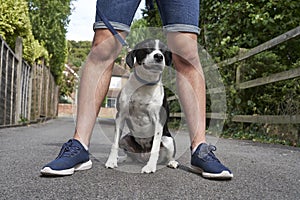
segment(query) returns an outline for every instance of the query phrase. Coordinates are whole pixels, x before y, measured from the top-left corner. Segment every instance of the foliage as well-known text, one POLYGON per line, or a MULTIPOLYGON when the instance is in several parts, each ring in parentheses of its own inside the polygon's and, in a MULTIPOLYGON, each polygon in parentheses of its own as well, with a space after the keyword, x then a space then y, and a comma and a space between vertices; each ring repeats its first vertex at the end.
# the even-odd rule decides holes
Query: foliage
POLYGON ((78 83, 78 76, 80 68, 84 63, 87 56, 90 50, 91 46, 91 41, 74 41, 72 40, 67 42, 68 55, 67 60, 67 64, 65 64, 69 67, 64 69, 63 78, 60 84, 60 95, 63 96, 71 96, 75 88, 78 83))
POLYGON ((127 38, 126 39, 130 46, 134 47, 136 44, 144 40, 152 38, 155 39, 159 39, 164 40, 164 34, 161 28, 153 27, 150 26, 151 23, 147 22, 147 20, 143 18, 142 19, 136 20, 132 23, 131 30, 131 31, 127 38))
POLYGON ((283 126, 277 126, 281 130, 275 134, 270 135, 268 132, 268 127, 267 129, 262 126, 258 124, 251 124, 250 126, 246 126, 246 127, 241 126, 240 129, 237 130, 231 134, 223 134, 224 137, 229 138, 239 139, 246 140, 251 140, 255 142, 269 143, 273 143, 287 145, 296 146, 300 146, 300 144, 297 144, 297 140, 294 139, 293 134, 293 133, 287 131, 285 127, 283 126))
POLYGON ((79 80, 77 78, 73 73, 66 69, 63 74, 63 78, 61 82, 60 83, 60 96, 67 98, 67 97, 71 97, 77 85, 79 80))
POLYGON ((64 69, 64 65, 66 62, 67 57, 67 53, 66 28, 69 22, 68 18, 71 13, 71 9, 70 5, 72 0, 54 0, 48 1, 32 0, 28 0, 30 19, 32 26, 33 34, 36 39, 45 46, 48 51, 50 55, 50 59, 49 64, 51 67, 51 72, 54 76, 57 83, 60 83, 62 78, 62 73, 64 69))
MULTIPOLYGON (((220 1, 216 2, 208 1, 203 2, 202 6, 201 25, 203 30, 200 41, 210 52, 217 62, 232 57, 237 54, 254 47, 267 41, 296 27, 300 24, 300 5, 295 1, 279 1, 266 0, 262 1, 220 1)), ((288 115, 299 114, 299 79, 288 80, 244 90, 238 90, 235 85, 235 73, 237 68, 240 68, 242 76, 241 81, 246 81, 291 69, 299 67, 298 60, 300 56, 300 39, 296 38, 280 45, 273 49, 259 54, 239 63, 236 63, 231 66, 221 67, 220 72, 223 78, 226 89, 229 116, 239 114, 252 115, 256 114, 263 115, 277 115, 284 114, 288 115)), ((258 129, 255 129, 253 124, 232 123, 228 120, 224 134, 233 136, 236 133, 245 133, 259 130, 266 133, 271 138, 275 131, 266 131, 271 125, 257 124, 258 129)), ((286 134, 291 130, 296 128, 295 125, 285 129, 286 134)))
MULTIPOLYGON (((297 0, 287 1, 259 0, 249 1, 244 0, 240 1, 216 1, 209 0, 201 2, 201 22, 200 22, 202 31, 200 43, 217 59, 221 60, 234 56, 239 48, 252 48, 277 36, 289 30, 298 26, 300 21, 300 6, 297 0)), ((285 55, 288 51, 283 51, 285 55)))
POLYGON ((23 38, 23 55, 24 59, 31 63, 42 57, 47 61, 49 57, 47 51, 39 41, 34 38, 32 31, 32 26, 29 17, 27 2, 24 0, 0 0, 0 34, 6 41, 10 47, 14 47, 16 39, 19 36, 23 38))
POLYGON ((25 117, 21 115, 20 114, 18 123, 25 124, 29 124, 29 120, 25 117))
POLYGON ((67 57, 67 64, 70 69, 65 68, 63 75, 63 78, 60 83, 60 95, 63 96, 71 96, 75 88, 78 83, 78 76, 77 78, 75 74, 79 74, 80 67, 83 65, 87 57, 91 47, 92 43, 91 41, 76 41, 70 40, 72 41, 67 41, 68 56, 67 57))
POLYGON ((145 19, 147 21, 148 27, 162 27, 162 22, 159 14, 158 9, 156 2, 154 3, 154 8, 146 9, 142 10, 143 19, 145 19))
POLYGON ((58 0, 47 1, 33 0, 0 0, 1 5, 0 10, 0 34, 7 42, 9 46, 14 47, 16 39, 19 36, 23 38, 23 54, 25 59, 31 63, 35 62, 40 58, 44 58, 47 65, 49 64, 52 73, 55 77, 57 83, 60 83, 67 54, 66 33, 66 28, 69 22, 68 18, 71 13, 71 9, 70 6, 71 0, 64 1, 58 0))
POLYGON ((72 40, 67 42, 67 46, 68 52, 67 61, 68 65, 76 67, 75 69, 75 71, 78 71, 78 69, 76 70, 76 68, 79 68, 82 66, 86 59, 88 54, 89 54, 92 44, 92 42, 90 41, 76 41, 72 40))
POLYGON ((130 46, 134 47, 139 41, 141 41, 147 37, 147 32, 139 31, 142 29, 143 29, 148 26, 148 24, 146 20, 142 18, 142 19, 137 20, 133 21, 131 28, 131 32, 130 33, 126 39, 126 40, 130 46))

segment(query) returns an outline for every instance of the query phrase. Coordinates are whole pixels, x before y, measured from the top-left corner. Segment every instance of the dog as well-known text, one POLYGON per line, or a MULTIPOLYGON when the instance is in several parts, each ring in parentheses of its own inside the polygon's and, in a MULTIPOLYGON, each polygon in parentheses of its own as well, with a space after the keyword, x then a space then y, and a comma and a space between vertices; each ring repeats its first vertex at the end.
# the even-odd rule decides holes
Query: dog
POLYGON ((113 168, 117 167, 118 155, 119 146, 129 156, 147 164, 142 169, 141 173, 153 173, 156 171, 157 163, 166 163, 168 167, 175 168, 179 166, 178 162, 174 160, 175 152, 175 142, 168 129, 167 125, 169 110, 162 83, 162 73, 165 67, 171 65, 172 61, 172 54, 168 49, 166 45, 159 40, 149 39, 137 44, 133 50, 129 52, 126 58, 126 63, 132 70, 128 80, 123 89, 121 90, 117 99, 117 110, 115 130, 115 137, 112 145, 110 154, 106 163, 106 168, 113 168), (125 125, 129 128, 129 133, 120 139, 125 125))

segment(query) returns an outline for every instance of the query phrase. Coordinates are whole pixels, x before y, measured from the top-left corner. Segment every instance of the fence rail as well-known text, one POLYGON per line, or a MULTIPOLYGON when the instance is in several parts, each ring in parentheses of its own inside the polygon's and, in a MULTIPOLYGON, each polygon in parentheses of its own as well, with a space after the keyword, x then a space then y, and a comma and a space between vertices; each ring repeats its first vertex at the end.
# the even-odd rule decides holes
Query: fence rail
POLYGON ((294 38, 300 35, 300 26, 297 27, 270 40, 258 46, 251 49, 245 53, 226 60, 218 64, 221 66, 227 66, 232 64, 238 62, 255 55, 269 49, 278 45, 284 42, 294 38))
POLYGON ((43 64, 35 64, 31 66, 22 59, 22 39, 17 37, 15 52, 12 50, 0 36, 0 112, 0 127, 5 127, 19 125, 26 123, 31 123, 40 121, 45 119, 52 118, 57 116, 58 92, 58 87, 55 83, 53 76, 50 74, 50 70, 41 62, 43 64))
POLYGON ((293 69, 286 71, 270 75, 270 76, 259 78, 241 83, 237 83, 237 87, 240 89, 245 89, 263 85, 271 83, 285 80, 295 78, 300 76, 300 68, 295 68, 297 69, 293 69))
MULTIPOLYGON (((223 67, 229 66, 234 63, 238 62, 255 55, 285 42, 296 37, 300 36, 300 26, 295 28, 256 47, 246 52, 246 53, 227 60, 219 64, 223 67)), ((278 73, 272 74, 268 76, 255 79, 240 83, 240 78, 241 74, 238 66, 236 73, 237 76, 236 87, 241 90, 255 87, 272 83, 294 78, 300 77, 300 68, 292 69, 278 73)), ((258 123, 281 124, 300 124, 300 120, 299 115, 252 115, 238 115, 233 116, 232 121, 237 122, 258 123)))

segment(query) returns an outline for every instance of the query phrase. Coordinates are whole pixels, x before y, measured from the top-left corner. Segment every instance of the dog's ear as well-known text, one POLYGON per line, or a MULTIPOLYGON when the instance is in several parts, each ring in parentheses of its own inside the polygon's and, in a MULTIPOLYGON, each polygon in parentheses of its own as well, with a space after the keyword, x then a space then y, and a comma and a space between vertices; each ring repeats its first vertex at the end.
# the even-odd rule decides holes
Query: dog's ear
POLYGON ((134 65, 135 51, 133 50, 129 52, 126 57, 126 64, 131 68, 133 68, 134 65))
POLYGON ((166 66, 171 66, 172 62, 172 52, 168 50, 164 53, 166 66))

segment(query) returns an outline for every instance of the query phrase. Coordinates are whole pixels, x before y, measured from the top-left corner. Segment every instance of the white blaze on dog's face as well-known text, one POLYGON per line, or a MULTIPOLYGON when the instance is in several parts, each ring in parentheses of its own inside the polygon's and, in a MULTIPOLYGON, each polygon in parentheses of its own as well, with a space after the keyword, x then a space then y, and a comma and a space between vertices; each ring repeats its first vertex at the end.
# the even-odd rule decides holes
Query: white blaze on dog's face
POLYGON ((126 58, 126 62, 130 68, 134 68, 136 75, 142 80, 150 83, 159 81, 160 78, 165 66, 170 66, 172 61, 172 54, 168 49, 166 45, 158 40, 149 39, 142 42, 136 45, 133 51, 129 52, 126 58))

